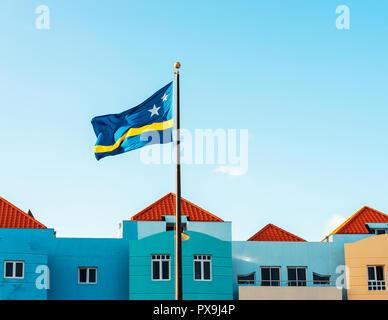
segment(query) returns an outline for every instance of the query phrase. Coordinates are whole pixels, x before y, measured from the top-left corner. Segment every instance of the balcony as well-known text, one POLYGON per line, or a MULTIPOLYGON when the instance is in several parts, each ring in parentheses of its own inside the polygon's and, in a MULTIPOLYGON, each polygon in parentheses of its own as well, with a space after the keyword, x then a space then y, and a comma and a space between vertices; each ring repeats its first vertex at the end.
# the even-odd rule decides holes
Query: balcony
POLYGON ((325 284, 316 284, 312 281, 275 281, 279 285, 273 286, 266 286, 260 285, 261 281, 247 281, 247 284, 239 284, 239 300, 343 300, 343 289, 335 287, 335 280, 325 284))

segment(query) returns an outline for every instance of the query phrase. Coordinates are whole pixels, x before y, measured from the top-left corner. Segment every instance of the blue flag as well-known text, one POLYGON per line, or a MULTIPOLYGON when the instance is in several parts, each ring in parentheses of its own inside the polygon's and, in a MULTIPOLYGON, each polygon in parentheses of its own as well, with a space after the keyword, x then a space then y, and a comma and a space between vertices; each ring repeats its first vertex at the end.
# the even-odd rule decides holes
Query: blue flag
POLYGON ((116 155, 148 145, 157 143, 161 144, 171 142, 172 138, 173 119, 172 114, 172 81, 139 105, 121 113, 94 117, 91 121, 97 140, 94 151, 97 160, 107 156, 116 155))

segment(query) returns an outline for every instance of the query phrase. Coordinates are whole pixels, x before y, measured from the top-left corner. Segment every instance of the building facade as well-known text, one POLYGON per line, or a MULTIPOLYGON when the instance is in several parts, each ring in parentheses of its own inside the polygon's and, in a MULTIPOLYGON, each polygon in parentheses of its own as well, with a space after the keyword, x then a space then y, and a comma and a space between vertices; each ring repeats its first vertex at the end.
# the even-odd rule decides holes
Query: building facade
MULTIPOLYGON (((182 246, 183 298, 192 300, 273 299, 320 299, 388 299, 385 281, 388 258, 388 215, 368 207, 363 207, 320 242, 309 242, 270 223, 246 241, 232 241, 231 224, 186 200, 182 199, 182 225, 184 230, 182 246)), ((174 300, 174 227, 175 195, 170 193, 120 224, 119 236, 115 238, 57 238, 54 229, 47 227, 34 218, 31 212, 25 212, 0 197, 0 299, 18 299, 57 300, 76 299, 147 300, 174 300)))

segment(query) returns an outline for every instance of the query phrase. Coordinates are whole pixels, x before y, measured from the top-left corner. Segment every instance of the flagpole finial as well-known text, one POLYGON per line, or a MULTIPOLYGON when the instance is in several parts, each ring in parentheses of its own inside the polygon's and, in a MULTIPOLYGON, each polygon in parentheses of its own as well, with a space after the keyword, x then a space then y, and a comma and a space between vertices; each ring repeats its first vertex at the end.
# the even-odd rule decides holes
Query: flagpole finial
POLYGON ((180 62, 175 62, 174 67, 177 69, 179 69, 181 66, 180 62))

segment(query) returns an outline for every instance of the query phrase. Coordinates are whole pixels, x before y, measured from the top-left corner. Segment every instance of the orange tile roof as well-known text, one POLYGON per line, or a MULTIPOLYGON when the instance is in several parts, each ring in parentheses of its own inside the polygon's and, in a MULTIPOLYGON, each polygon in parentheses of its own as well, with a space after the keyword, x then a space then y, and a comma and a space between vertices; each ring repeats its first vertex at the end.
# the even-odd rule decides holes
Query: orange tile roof
POLYGON ((15 206, 10 203, 6 200, 0 197, 0 228, 47 228, 45 226, 35 219, 15 206))
POLYGON ((301 242, 305 242, 307 241, 303 239, 280 228, 272 224, 268 224, 254 235, 246 241, 286 241, 301 242))
POLYGON ((367 206, 364 206, 349 218, 326 237, 332 236, 330 235, 335 234, 368 234, 369 231, 364 223, 388 223, 388 215, 371 208, 367 206))
MULTIPOLYGON (((131 220, 142 221, 161 221, 163 215, 175 215, 175 209, 176 197, 174 193, 169 193, 149 206, 133 216, 132 216, 131 220)), ((223 222, 223 220, 205 210, 182 198, 181 199, 181 207, 182 215, 188 216, 188 221, 220 222, 223 222)))

